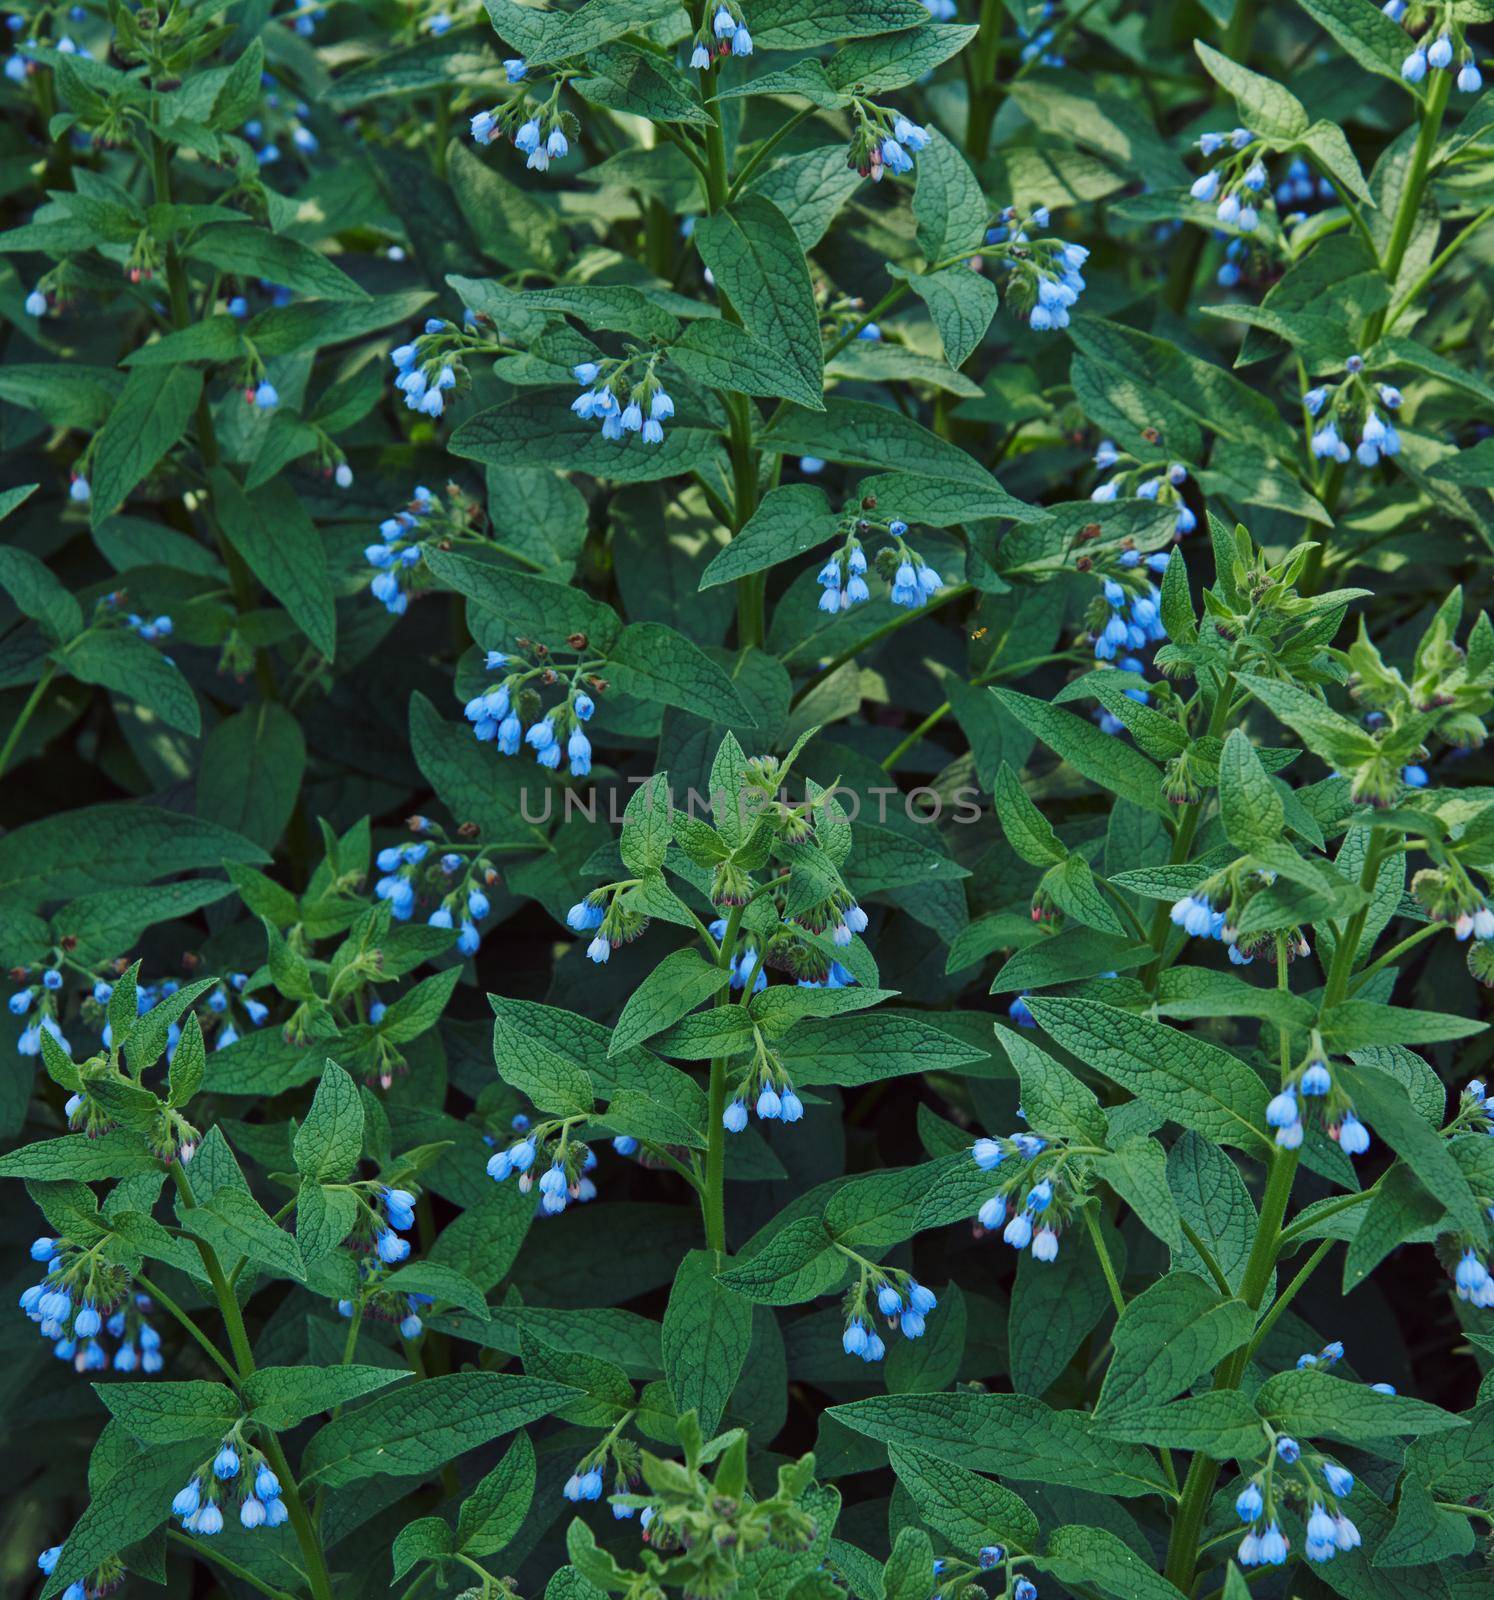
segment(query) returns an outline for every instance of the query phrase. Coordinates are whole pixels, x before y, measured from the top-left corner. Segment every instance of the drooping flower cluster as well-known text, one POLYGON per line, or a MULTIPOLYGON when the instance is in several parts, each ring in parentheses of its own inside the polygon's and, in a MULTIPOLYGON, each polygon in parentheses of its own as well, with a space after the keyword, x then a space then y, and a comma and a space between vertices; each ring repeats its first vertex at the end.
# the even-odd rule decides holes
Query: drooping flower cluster
POLYGON ((237 1042, 241 1035, 237 1026, 235 1006, 241 1009, 249 1024, 255 1028, 261 1027, 268 1019, 269 1009, 265 1002, 243 994, 248 982, 247 974, 240 972, 230 975, 226 983, 221 983, 208 994, 206 1004, 209 1012, 220 1019, 214 1043, 214 1050, 222 1050, 237 1042))
POLYGON ((1204 132, 1197 141, 1204 158, 1212 158, 1223 151, 1223 158, 1194 181, 1190 188, 1190 196, 1199 203, 1216 204, 1215 217, 1219 224, 1245 234, 1253 233, 1260 221, 1260 207, 1269 179, 1263 160, 1264 149, 1249 128, 1238 127, 1228 132, 1204 132))
MULTIPOLYGON (((1099 614, 1090 619, 1090 628, 1096 660, 1115 662, 1123 651, 1137 652, 1168 637, 1160 613, 1160 597, 1154 585, 1143 579, 1139 587, 1110 577, 1102 580, 1102 603, 1097 609, 1099 614)), ((1130 670, 1141 671, 1140 661, 1122 661, 1130 670)), ((1137 690, 1134 695, 1145 701, 1145 692, 1137 690)))
POLYGON ((1366 1153, 1371 1143, 1369 1131, 1354 1113, 1351 1100, 1334 1079, 1319 1034, 1314 1029, 1307 1055, 1284 1077, 1279 1091, 1268 1103, 1266 1117, 1268 1125, 1275 1130, 1275 1142, 1283 1148, 1297 1149, 1305 1137, 1304 1116, 1315 1105, 1319 1108, 1326 1131, 1350 1157, 1366 1153))
MULTIPOLYGON (((1241 966, 1249 965, 1258 957, 1276 957, 1278 936, 1282 941, 1284 954, 1288 962, 1310 954, 1308 941, 1300 928, 1240 936, 1237 924, 1250 900, 1277 880, 1274 870, 1252 866, 1247 858, 1242 858, 1209 879, 1196 890, 1174 902, 1170 910, 1171 922, 1191 937, 1216 940, 1226 945, 1231 963, 1241 966)), ((1168 798, 1177 802, 1177 791, 1168 791, 1168 798)))
POLYGON ((455 484, 449 482, 441 495, 422 485, 416 485, 407 504, 379 524, 377 540, 364 547, 364 559, 375 572, 369 586, 370 592, 392 615, 404 615, 411 598, 419 594, 430 579, 423 557, 427 547, 449 548, 463 544, 486 544, 486 514, 480 501, 466 494, 455 484))
POLYGON ((1347 463, 1352 449, 1344 435, 1357 436, 1351 455, 1362 467, 1373 467, 1382 459, 1399 455, 1401 442, 1391 419, 1381 412, 1393 414, 1402 406, 1401 390, 1387 383, 1373 383, 1364 376, 1364 359, 1355 353, 1346 360, 1347 379, 1337 385, 1317 385, 1303 395, 1303 406, 1314 425, 1311 439, 1313 457, 1347 463))
MULTIPOLYGON (((104 1559, 85 1579, 74 1580, 62 1590, 60 1600, 103 1600, 117 1591, 126 1579, 126 1569, 121 1558, 116 1555, 104 1559)), ((43 1550, 38 1555, 36 1565, 45 1576, 51 1577, 62 1555, 63 1546, 57 1545, 43 1550)))
POLYGON ((463 712, 479 742, 493 743, 503 756, 518 755, 522 744, 531 748, 539 765, 554 772, 565 762, 572 777, 585 777, 591 773, 592 745, 583 728, 595 711, 594 693, 604 692, 607 683, 595 674, 604 663, 584 657, 584 638, 577 635, 576 660, 560 666, 546 647, 522 638, 516 641, 519 655, 493 650, 486 653, 486 670, 503 675, 467 702, 463 712), (540 689, 564 684, 565 698, 545 711, 540 689))
POLYGON ((895 109, 880 106, 860 96, 853 95, 850 108, 856 124, 848 149, 847 165, 861 175, 879 183, 887 172, 900 175, 912 171, 916 154, 926 148, 932 137, 930 129, 915 123, 895 109))
POLYGON ((579 136, 580 126, 574 115, 560 108, 559 97, 568 73, 558 70, 551 81, 550 95, 542 102, 530 92, 529 66, 522 57, 504 60, 505 75, 510 85, 524 85, 508 100, 471 116, 469 130, 476 144, 486 147, 500 137, 507 137, 526 158, 526 168, 545 172, 552 160, 560 160, 569 153, 571 140, 579 136))
MULTIPOLYGON (((578 1126, 587 1119, 574 1117, 544 1121, 529 1127, 526 1119, 519 1138, 505 1149, 496 1150, 486 1163, 487 1176, 502 1184, 513 1174, 520 1192, 526 1195, 538 1187, 537 1215, 559 1216, 572 1203, 588 1203, 597 1197, 597 1186, 590 1175, 598 1165, 594 1150, 574 1135, 578 1126)), ((620 1154, 633 1153, 624 1147, 620 1154)))
POLYGON ((985 235, 992 260, 1005 276, 1001 298, 1036 331, 1050 331, 1068 326, 1070 312, 1087 285, 1081 271, 1090 254, 1086 247, 1057 239, 1031 237, 1049 227, 1050 214, 1047 206, 1039 206, 1023 217, 1014 205, 1004 209, 985 235))
POLYGON ((896 605, 914 610, 926 604, 944 585, 940 574, 907 542, 908 524, 898 518, 884 523, 865 514, 875 508, 875 497, 866 497, 844 520, 841 543, 820 570, 816 579, 823 590, 818 609, 827 613, 845 611, 870 599, 871 593, 866 576, 869 564, 862 540, 874 534, 885 533, 890 542, 879 548, 874 561, 876 573, 889 585, 888 598, 896 605))
POLYGON ((19 1307, 52 1345, 57 1359, 70 1362, 78 1372, 158 1373, 164 1365, 159 1334, 148 1318, 154 1304, 146 1294, 131 1293, 129 1272, 62 1238, 41 1236, 30 1247, 31 1259, 45 1266, 41 1280, 21 1293, 19 1307), (111 1355, 107 1339, 118 1341, 111 1355))
POLYGON ((856 1283, 847 1293, 844 1303, 845 1320, 842 1338, 843 1351, 870 1364, 881 1360, 886 1354, 886 1344, 876 1329, 876 1315, 881 1314, 889 1331, 897 1331, 910 1341, 924 1336, 927 1316, 938 1307, 937 1296, 905 1271, 878 1265, 840 1247, 860 1269, 856 1283))
MULTIPOLYGON (((1268 1430, 1264 1458, 1235 1498, 1235 1512, 1247 1528, 1236 1553, 1241 1567, 1280 1566, 1286 1562, 1291 1542, 1280 1526, 1282 1508, 1295 1501, 1302 1505, 1306 1521, 1304 1553, 1310 1562, 1324 1563, 1359 1546, 1362 1537, 1339 1503, 1351 1496, 1355 1483, 1352 1472, 1315 1450, 1303 1448, 1295 1438, 1268 1430)), ((1335 1342, 1327 1346, 1319 1357, 1305 1358, 1308 1365, 1330 1365, 1342 1355, 1343 1346, 1335 1342)))
POLYGON ((394 919, 405 922, 412 917, 420 900, 436 899, 435 908, 426 916, 429 927, 456 931, 456 948, 464 956, 476 955, 482 936, 478 925, 491 913, 490 891, 498 881, 498 872, 479 846, 462 839, 452 841, 439 825, 423 817, 410 820, 424 836, 403 845, 383 847, 374 860, 381 875, 374 886, 377 898, 389 901, 394 919))
POLYGON ((1283 213, 1283 221, 1290 220, 1291 216, 1300 216, 1310 205, 1331 203, 1337 195, 1330 180, 1325 177, 1314 178, 1310 165, 1300 156, 1293 156, 1289 162, 1282 179, 1274 185, 1273 193, 1278 207, 1283 213))
POLYGON ((704 71, 710 68, 717 59, 731 55, 741 58, 753 53, 753 42, 741 7, 729 5, 721 1, 712 12, 708 6, 703 14, 702 25, 692 40, 692 48, 689 64, 693 70, 704 71))
POLYGON ((462 326, 437 316, 427 319, 420 334, 390 351, 390 358, 395 371, 394 386, 404 397, 407 408, 434 419, 442 415, 450 398, 468 383, 467 361, 477 357, 512 353, 497 337, 491 319, 484 312, 467 311, 462 326))
POLYGON ((1186 466, 1176 461, 1163 467, 1160 463, 1143 463, 1128 453, 1119 450, 1112 440, 1101 440, 1093 459, 1095 467, 1107 471, 1124 463, 1130 463, 1091 490, 1090 499, 1096 503, 1113 503, 1127 487, 1133 498, 1153 501, 1163 505, 1176 505, 1174 536, 1180 539, 1193 531, 1197 524, 1196 516, 1184 501, 1182 490, 1189 477, 1186 466))
MULTIPOLYGON (((1425 34, 1401 63, 1401 77, 1409 83, 1420 84, 1430 70, 1449 72, 1457 65, 1456 88, 1466 94, 1478 94, 1483 88, 1482 75, 1464 35, 1461 22, 1448 6, 1443 12, 1441 25, 1429 44, 1425 34)), ((1407 0, 1386 0, 1380 9, 1394 22, 1401 23, 1413 9, 1407 0)))
POLYGON ((664 443, 664 422, 675 416, 675 403, 654 373, 660 356, 635 352, 620 359, 579 363, 573 369, 573 376, 583 390, 571 404, 571 411, 582 420, 598 421, 603 438, 622 441, 630 434, 637 434, 645 444, 656 445, 664 443), (641 377, 633 377, 633 367, 642 365, 641 377))
POLYGON ((1079 1197, 1069 1181, 1064 1149, 1038 1134, 1023 1129, 1003 1138, 982 1137, 972 1147, 972 1159, 983 1172, 994 1172, 1007 1164, 1006 1175, 998 1181, 996 1190, 980 1207, 976 1217, 977 1233, 1001 1232, 1002 1240, 1016 1250, 1030 1249, 1035 1260, 1047 1263, 1057 1258, 1061 1233, 1079 1197))
POLYGON ((425 1329, 420 1312, 434 1302, 434 1296, 421 1292, 407 1292, 389 1277, 392 1263, 386 1263, 378 1251, 358 1257, 358 1284, 355 1299, 340 1299, 335 1306, 338 1314, 349 1321, 355 1317, 395 1324, 402 1338, 412 1340, 419 1338, 425 1329))
POLYGON ((206 1459, 172 1500, 171 1511, 187 1533, 209 1537, 220 1533, 225 1525, 225 1508, 231 1515, 236 1511, 241 1528, 248 1530, 279 1527, 289 1518, 278 1476, 256 1448, 245 1443, 236 1428, 210 1459, 206 1459))

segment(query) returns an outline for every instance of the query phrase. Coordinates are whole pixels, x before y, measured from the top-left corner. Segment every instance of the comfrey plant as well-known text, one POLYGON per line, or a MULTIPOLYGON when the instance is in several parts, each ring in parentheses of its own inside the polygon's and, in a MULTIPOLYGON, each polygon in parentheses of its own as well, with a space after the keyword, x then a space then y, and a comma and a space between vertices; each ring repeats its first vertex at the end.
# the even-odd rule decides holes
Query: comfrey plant
POLYGON ((4 13, 0 569, 0 1082, 10 1294, 4 1587, 45 1600, 165 1594, 300 1600, 1165 1600, 1473 1600, 1494 1560, 1494 826, 1488 273, 1494 128, 1482 90, 1494 12, 1487 1, 965 5, 962 0, 409 0, 397 5, 15 0, 4 13))

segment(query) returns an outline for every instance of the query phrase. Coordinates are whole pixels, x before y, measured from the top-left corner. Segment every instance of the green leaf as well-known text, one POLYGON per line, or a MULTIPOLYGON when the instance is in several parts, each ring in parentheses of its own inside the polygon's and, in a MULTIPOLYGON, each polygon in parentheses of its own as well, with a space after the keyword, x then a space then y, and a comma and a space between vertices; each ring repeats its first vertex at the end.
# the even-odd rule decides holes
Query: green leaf
POLYGON ((1225 739, 1219 762, 1219 787, 1221 815, 1227 837, 1236 848, 1247 853, 1262 845, 1271 846, 1280 843, 1285 826, 1284 806, 1244 729, 1236 728, 1225 739))
POLYGON ((627 694, 664 705, 677 706, 709 721, 752 727, 755 721, 728 675, 683 634, 657 621, 628 623, 608 648, 606 674, 614 688, 627 694))
POLYGON ((1467 1420, 1427 1402, 1410 1397, 1383 1394, 1366 1385, 1311 1368, 1280 1373, 1268 1379, 1255 1394, 1256 1409, 1279 1430, 1303 1437, 1334 1437, 1352 1443, 1366 1443, 1399 1435, 1421 1435, 1468 1427, 1467 1420))
POLYGON ((194 1013, 181 1028, 180 1036, 169 1065, 169 1104, 174 1108, 180 1108, 190 1101, 201 1085, 205 1073, 206 1055, 199 1021, 194 1013))
POLYGON ((1034 996, 1028 1003, 1037 1021, 1059 1044, 1092 1067, 1141 1098, 1163 1115, 1220 1143, 1258 1152, 1267 1141, 1263 1130, 1267 1088, 1241 1060, 1205 1040, 1093 1000, 1034 996))
POLYGON ((671 362, 696 383, 717 390, 735 390, 760 397, 784 400, 816 411, 823 410, 822 376, 808 377, 799 362, 792 359, 788 347, 767 342, 729 321, 703 317, 689 324, 680 339, 670 347, 671 362))
MULTIPOLYGON (((1239 1289, 1257 1225, 1256 1211, 1237 1166, 1216 1144, 1190 1129, 1181 1136, 1168 1153, 1167 1178, 1181 1218, 1187 1222, 1209 1250, 1227 1281, 1239 1289)), ((1192 1245, 1185 1240, 1173 1254, 1174 1264, 1204 1278, 1206 1271, 1192 1245)))
POLYGON ((1402 84, 1400 67, 1409 52, 1406 32, 1375 6, 1361 5, 1355 0, 1297 0, 1303 10, 1328 32, 1361 68, 1402 84))
POLYGON ((417 1562, 434 1559, 450 1553, 452 1546, 452 1534, 449 1525, 438 1516, 425 1516, 405 1524, 395 1536, 391 1548, 393 1577, 397 1581, 405 1576, 417 1562))
POLYGON ((1012 849, 1025 861, 1034 866, 1047 867, 1062 862, 1069 852, 1058 838, 1051 825, 1028 796, 1018 775, 1007 762, 1002 762, 992 791, 998 820, 1012 849))
POLYGON ((226 468, 215 468, 210 475, 214 503, 226 537, 262 585, 279 601, 320 654, 330 661, 335 653, 336 629, 333 587, 321 538, 304 507, 289 485, 277 480, 247 495, 226 468))
POLYGON ((72 1178, 86 1182, 123 1178, 159 1170, 159 1165, 138 1135, 122 1127, 94 1139, 80 1133, 38 1141, 0 1156, 0 1177, 52 1181, 72 1178))
POLYGON ((322 1182, 342 1182, 348 1178, 363 1153, 364 1117, 361 1095, 351 1076, 333 1061, 327 1060, 307 1116, 294 1135, 294 1156, 297 1169, 304 1175, 322 1182))
POLYGON ((1040 1538, 1038 1520, 1019 1496, 989 1479, 913 1448, 895 1446, 890 1451, 892 1469, 917 1506, 919 1516, 957 1549, 973 1552, 988 1544, 1001 1544, 1020 1554, 1035 1550, 1040 1538))
POLYGON ((1089 1584, 1118 1600, 1183 1600, 1182 1591, 1160 1574, 1113 1531, 1089 1526, 1063 1526, 1050 1533, 1046 1555, 1037 1562, 1039 1569, 1053 1573, 1060 1581, 1071 1586, 1089 1584))
POLYGON ((725 548, 710 561, 701 576, 699 586, 702 591, 788 560, 799 558, 835 537, 840 520, 830 508, 823 490, 809 484, 792 484, 771 489, 761 500, 755 512, 725 548))
POLYGON ((631 872, 640 876, 664 867, 672 834, 672 810, 667 773, 656 773, 636 789, 625 809, 620 845, 620 851, 624 862, 631 872))
POLYGON ((615 1055, 645 1041, 727 987, 729 973, 704 959, 693 947, 672 952, 650 971, 625 1004, 614 1031, 608 1055, 615 1055))
POLYGON ((143 368, 132 371, 103 428, 98 433, 93 446, 90 511, 95 526, 115 511, 130 493, 164 458, 182 436, 202 393, 202 373, 190 367, 176 366, 163 373, 143 368))
POLYGON ((506 622, 553 649, 562 648, 571 634, 585 634, 589 648, 604 652, 617 637, 622 623, 612 608, 570 585, 522 573, 450 551, 432 548, 426 551, 426 563, 438 579, 506 622))
MULTIPOLYGON (((902 279, 927 307, 950 366, 958 369, 983 341, 999 305, 999 294, 994 284, 965 262, 924 275, 888 265, 891 275, 902 279)), ((919 157, 919 167, 922 174, 924 156, 919 157)))
POLYGON ((241 277, 266 279, 298 292, 325 300, 366 301, 369 294, 337 267, 326 255, 285 234, 276 234, 250 223, 209 225, 192 238, 183 251, 188 259, 205 263, 221 272, 241 277))
POLYGON ((916 157, 913 210, 917 225, 917 243, 928 263, 939 264, 981 245, 993 210, 963 155, 943 134, 935 130, 928 144, 916 157))
POLYGON ((536 1455, 527 1433, 520 1431, 496 1466, 467 1494, 460 1507, 457 1530, 457 1545, 464 1553, 478 1559, 499 1553, 520 1533, 530 1508, 536 1485, 536 1455))
POLYGON ((1108 1124, 1093 1091, 1018 1030, 996 1024, 996 1038, 1018 1074, 1021 1085, 1021 1102, 1026 1120, 1033 1130, 1049 1135, 1056 1135, 1087 1144, 1105 1146, 1108 1124))
POLYGON ((1178 1209, 1167 1182, 1166 1153, 1156 1140, 1138 1136, 1118 1144, 1113 1154, 1096 1160, 1095 1170, 1136 1214, 1143 1224, 1173 1252, 1181 1247, 1182 1235, 1178 1209))
POLYGON ((20 612, 39 621, 54 639, 64 642, 79 633, 83 626, 83 614, 79 603, 36 556, 16 545, 0 546, 0 583, 20 612))
POLYGON ((66 1539, 61 1555, 42 1591, 44 1596, 57 1596, 74 1582, 85 1582, 107 1559, 148 1538, 169 1517, 171 1499, 201 1461, 202 1442, 194 1441, 170 1447, 157 1446, 125 1458, 111 1471, 90 1482, 90 1501, 66 1539))
POLYGON ((1254 1326, 1254 1313, 1242 1299, 1222 1299, 1212 1285, 1189 1273, 1174 1271, 1150 1286, 1127 1305, 1112 1334, 1114 1352, 1097 1402, 1096 1415, 1111 1417, 1146 1413, 1185 1390, 1249 1338, 1254 1326))
POLYGON ((719 435, 712 429, 672 425, 659 445, 644 444, 638 435, 628 434, 621 440, 605 440, 596 428, 577 419, 562 400, 521 397, 476 414, 458 426, 448 439, 447 448, 456 456, 502 467, 552 467, 623 483, 642 483, 713 468, 724 455, 719 435))
POLYGON ((911 0, 762 0, 754 8, 751 18, 753 40, 758 46, 774 50, 811 48, 840 39, 854 39, 926 26, 930 15, 911 0))
POLYGON ((824 69, 830 83, 843 90, 855 88, 864 95, 901 88, 922 78, 924 74, 964 49, 979 32, 974 25, 930 24, 853 42, 840 47, 826 60, 824 69))
POLYGON ((413 1261, 390 1274, 385 1282, 392 1292, 404 1295, 418 1294, 431 1296, 436 1302, 447 1302, 483 1322, 488 1321, 490 1315, 483 1291, 459 1271, 440 1263, 427 1261, 413 1261))
POLYGON ((336 1367, 289 1366, 261 1366, 245 1380, 243 1394, 256 1422, 278 1431, 287 1430, 320 1413, 330 1411, 409 1376, 403 1369, 350 1364, 336 1367))
POLYGON ((746 193, 725 208, 699 220, 694 237, 701 256, 725 302, 734 309, 750 334, 791 361, 817 398, 822 380, 822 347, 817 310, 804 251, 784 214, 763 194, 746 193))
POLYGON ((335 1488, 375 1475, 409 1477, 435 1470, 467 1451, 563 1407, 579 1393, 570 1385, 509 1373, 466 1372, 430 1378, 377 1397, 352 1412, 324 1425, 307 1444, 302 1460, 302 1476, 335 1488))
POLYGON ((1150 810, 1166 814, 1170 809, 1161 792, 1159 767, 1137 749, 1104 734, 1095 724, 1043 701, 1016 691, 997 687, 990 691, 997 701, 1027 729, 1085 777, 1104 788, 1150 810))
POLYGON ((1194 48, 1203 66, 1221 87, 1235 99, 1243 121, 1256 133, 1275 139, 1296 139, 1308 129, 1310 119, 1300 101, 1281 85, 1234 62, 1200 40, 1195 40, 1194 48))
POLYGON ((436 1026, 450 999, 460 977, 460 968, 452 967, 421 980, 389 1006, 378 1026, 379 1035, 387 1041, 397 1045, 410 1043, 436 1026))
POLYGON ((713 1434, 724 1413, 747 1356, 752 1336, 752 1302, 734 1293, 715 1277, 717 1261, 714 1251, 692 1250, 681 1260, 662 1320, 661 1341, 664 1372, 677 1412, 696 1411, 704 1434, 713 1434))
POLYGON ((82 682, 98 685, 131 700, 169 726, 194 737, 200 732, 200 717, 196 697, 183 674, 160 652, 127 628, 84 632, 58 656, 65 670, 82 682))
POLYGON ((194 1439, 221 1438, 238 1420, 242 1409, 234 1392, 223 1383, 195 1380, 181 1381, 95 1383, 92 1387, 109 1411, 132 1434, 145 1443, 163 1444, 194 1439))
POLYGON ((798 1217, 775 1229, 765 1243, 749 1255, 739 1256, 719 1277, 724 1287, 760 1305, 790 1305, 802 1303, 830 1290, 845 1275, 846 1259, 833 1245, 824 1223, 817 1217, 798 1217))
POLYGON ((1358 1116, 1411 1166, 1422 1185, 1444 1205, 1458 1228, 1472 1237, 1483 1238, 1484 1222, 1482 1210, 1463 1172, 1441 1136, 1413 1106, 1404 1089, 1389 1074, 1374 1067, 1343 1062, 1335 1067, 1335 1075, 1342 1089, 1351 1096, 1358 1116))
POLYGON ((823 415, 791 406, 758 441, 764 450, 793 456, 812 455, 850 465, 912 473, 1004 496, 997 481, 970 455, 891 407, 833 396, 827 399, 823 415))
POLYGON ((275 1275, 305 1282, 306 1268, 294 1238, 274 1222, 247 1190, 223 1188, 196 1207, 184 1209, 181 1214, 182 1226, 216 1247, 221 1254, 243 1255, 275 1275))
POLYGON ((555 1115, 583 1115, 592 1112, 596 1096, 592 1079, 582 1065, 554 1049, 521 1025, 522 1013, 498 996, 489 996, 494 1015, 493 1054, 500 1076, 538 1107, 555 1115))
POLYGON ((1061 1484, 1125 1498, 1163 1492, 1165 1480, 1157 1463, 1146 1449, 1105 1440, 1092 1432, 1085 1413, 1053 1410, 1032 1397, 958 1390, 951 1393, 879 1396, 831 1407, 828 1414, 855 1431, 905 1449, 916 1448, 945 1462, 1022 1481, 1061 1484))
POLYGON ((305 739, 298 721, 287 709, 273 702, 263 702, 225 717, 211 732, 203 747, 197 786, 198 814, 235 831, 270 849, 277 843, 295 808, 306 763, 305 739))

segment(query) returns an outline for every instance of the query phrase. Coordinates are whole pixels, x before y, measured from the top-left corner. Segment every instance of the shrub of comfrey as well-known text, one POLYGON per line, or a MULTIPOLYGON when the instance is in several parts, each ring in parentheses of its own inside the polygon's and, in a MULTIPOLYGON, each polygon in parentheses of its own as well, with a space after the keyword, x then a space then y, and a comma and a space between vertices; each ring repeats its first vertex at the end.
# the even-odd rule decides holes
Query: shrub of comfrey
POLYGON ((263 1595, 269 1600, 1240 1600, 1245 1594, 1473 1600, 1494 1560, 1494 970, 1490 449, 1487 3, 1303 0, 1296 6, 963 5, 959 0, 409 0, 399 6, 18 0, 5 13, 0 518, 0 1173, 14 1308, 0 1403, 10 1494, 0 1554, 8 1595, 263 1595))

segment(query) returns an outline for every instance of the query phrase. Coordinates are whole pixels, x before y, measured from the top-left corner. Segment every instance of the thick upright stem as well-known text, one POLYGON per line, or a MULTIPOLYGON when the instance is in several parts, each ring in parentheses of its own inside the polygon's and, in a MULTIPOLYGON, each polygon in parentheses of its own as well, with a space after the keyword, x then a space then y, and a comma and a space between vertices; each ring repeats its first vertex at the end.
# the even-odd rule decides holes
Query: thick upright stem
POLYGON ((1000 35, 1005 13, 1001 0, 981 0, 978 34, 970 53, 969 63, 966 153, 976 163, 983 162, 988 153, 991 132, 998 104, 997 74, 999 59, 1000 35))
MULTIPOLYGON (((300 1548, 314 1600, 333 1600, 332 1585, 318 1536, 278 1437, 267 1428, 258 1429, 262 1451, 281 1484, 281 1494, 300 1548)), ((255 1371, 255 1361, 239 1303, 215 1249, 209 1242, 193 1236, 224 1321, 234 1359, 241 1380, 247 1380, 255 1371)), ((184 1208, 189 1211, 198 1207, 190 1179, 181 1162, 171 1163, 171 1174, 184 1208)))
MULTIPOLYGON (((1277 1147, 1273 1150, 1255 1236, 1242 1280, 1241 1295, 1252 1308, 1258 1310, 1273 1271, 1281 1238, 1281 1226, 1287 1209, 1298 1162, 1297 1152, 1277 1147)), ((1185 1480, 1169 1546, 1165 1572, 1169 1580, 1187 1595, 1191 1588, 1196 1567, 1201 1533, 1218 1470, 1217 1463, 1200 1450, 1194 1454, 1185 1480)), ((1215 1376, 1215 1389, 1238 1389, 1248 1362, 1250 1348, 1243 1346, 1223 1362, 1215 1376)))
MULTIPOLYGON (((706 1169, 701 1199, 707 1247, 723 1257, 726 1251, 724 1190, 726 1083, 726 1058, 718 1057, 711 1061, 708 1096, 706 1169)), ((719 948, 717 963, 723 972, 729 969, 734 956, 743 912, 743 906, 733 906, 719 948)), ((717 999, 718 1004, 724 1003, 722 996, 730 993, 724 989, 717 999)))
POLYGON ((4 744, 0 748, 0 774, 4 773, 25 729, 40 704, 58 669, 54 664, 47 667, 33 689, 21 711, 5 737, 4 744))

